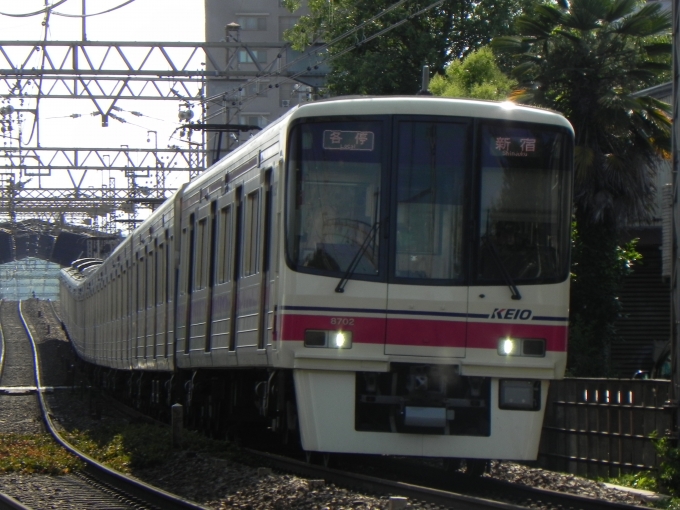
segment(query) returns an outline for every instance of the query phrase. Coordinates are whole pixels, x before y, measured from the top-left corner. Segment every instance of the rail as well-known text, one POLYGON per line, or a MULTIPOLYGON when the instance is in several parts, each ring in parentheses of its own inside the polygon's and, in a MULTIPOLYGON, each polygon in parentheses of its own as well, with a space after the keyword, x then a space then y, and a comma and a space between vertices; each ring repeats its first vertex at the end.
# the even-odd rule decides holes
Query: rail
POLYGON ((103 482, 122 489, 127 493, 141 500, 164 510, 203 510, 203 507, 151 486, 143 482, 132 479, 105 466, 73 447, 61 437, 52 422, 43 394, 44 389, 41 382, 40 368, 38 350, 35 341, 22 312, 21 306, 22 302, 18 302, 19 314, 25 331, 30 341, 34 359, 35 373, 35 381, 39 403, 46 428, 58 443, 67 450, 82 459, 87 464, 83 472, 103 482))

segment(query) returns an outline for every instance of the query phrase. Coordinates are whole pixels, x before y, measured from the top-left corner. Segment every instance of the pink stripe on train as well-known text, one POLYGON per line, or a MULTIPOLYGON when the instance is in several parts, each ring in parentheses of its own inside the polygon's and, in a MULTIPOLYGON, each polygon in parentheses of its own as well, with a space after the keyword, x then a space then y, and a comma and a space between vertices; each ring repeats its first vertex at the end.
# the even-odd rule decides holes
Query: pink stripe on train
POLYGON ((463 320, 434 320, 370 317, 338 317, 330 315, 306 315, 285 313, 280 317, 281 323, 282 339, 290 341, 303 341, 305 330, 344 330, 353 332, 353 342, 367 344, 384 344, 387 335, 387 343, 391 345, 434 347, 461 347, 497 350, 499 339, 507 337, 524 338, 541 338, 546 340, 546 351, 566 352, 568 327, 564 325, 536 325, 528 324, 467 322, 463 320))

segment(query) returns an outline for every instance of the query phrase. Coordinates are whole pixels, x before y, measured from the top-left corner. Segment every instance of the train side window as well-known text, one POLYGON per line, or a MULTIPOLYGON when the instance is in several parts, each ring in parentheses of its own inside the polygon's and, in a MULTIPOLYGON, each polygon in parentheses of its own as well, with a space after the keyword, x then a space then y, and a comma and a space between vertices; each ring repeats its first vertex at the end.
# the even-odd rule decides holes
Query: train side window
POLYGON ((186 355, 190 352, 191 324, 191 316, 192 308, 191 296, 194 288, 195 244, 196 239, 195 224, 195 214, 190 214, 189 225, 188 264, 186 273, 188 279, 186 287, 188 295, 188 300, 186 308, 185 327, 185 340, 184 351, 186 355))
POLYGON ((172 239, 170 235, 168 230, 166 228, 165 235, 166 245, 164 266, 165 268, 164 276, 165 286, 165 297, 164 301, 167 302, 172 301, 171 273, 171 269, 170 256, 172 252, 172 248, 173 246, 170 241, 172 239))
POLYGON ((162 243, 158 245, 156 252, 155 276, 156 292, 156 299, 155 304, 160 305, 164 303, 165 299, 165 244, 162 243))
POLYGON ((259 190, 247 195, 246 208, 246 212, 244 238, 244 261, 243 272, 244 276, 249 276, 258 273, 259 224, 259 190))
POLYGON ((119 297, 120 301, 121 309, 120 309, 122 317, 127 317, 128 313, 127 307, 128 303, 127 295, 128 283, 127 268, 126 270, 125 265, 122 270, 121 280, 121 284, 119 297))
POLYGON ((207 219, 203 218, 198 221, 195 247, 195 290, 199 290, 205 288, 206 284, 206 279, 205 275, 206 269, 206 260, 205 262, 206 252, 205 247, 207 223, 207 219))
MULTIPOLYGON (((169 231, 166 228, 165 235, 166 245, 164 263, 164 295, 163 302, 168 303, 172 300, 170 270, 171 266, 170 261, 171 247, 169 231)), ((169 353, 169 346, 172 340, 171 335, 171 329, 169 325, 170 309, 167 305, 165 309, 166 313, 166 320, 164 326, 165 333, 164 352, 164 357, 168 357, 169 353)))
POLYGON ((127 285, 126 292, 128 299, 126 299, 127 305, 127 313, 128 317, 132 317, 133 313, 136 311, 135 298, 136 285, 134 285, 136 272, 136 260, 132 258, 129 262, 128 271, 128 280, 127 285))
POLYGON ((230 269, 232 250, 231 252, 232 234, 233 227, 232 224, 232 206, 230 205, 220 209, 219 223, 218 248, 217 283, 227 283, 230 279, 230 269))
POLYGON ((208 238, 206 241, 209 243, 208 252, 207 284, 209 292, 207 297, 206 316, 205 344, 203 349, 207 352, 211 351, 212 329, 213 291, 215 284, 216 269, 215 265, 216 261, 217 214, 217 204, 214 200, 210 205, 210 218, 208 238))
MULTIPOLYGON (((182 231, 182 242, 181 244, 182 256, 181 260, 189 261, 193 256, 191 251, 193 247, 193 228, 190 229, 186 227, 182 231)), ((190 266, 182 264, 181 266, 180 287, 179 291, 181 295, 183 295, 189 292, 189 282, 191 273, 190 266)), ((193 214, 190 220, 190 224, 193 224, 193 214)))
POLYGON ((215 285, 216 277, 216 252, 218 232, 217 227, 217 205, 215 201, 212 201, 210 209, 210 219, 208 239, 208 250, 209 264, 207 278, 207 285, 211 288, 215 285))
POLYGON ((145 310, 155 304, 155 283, 154 285, 155 275, 154 268, 155 255, 154 251, 149 251, 147 255, 146 272, 146 297, 145 310))
POLYGON ((143 294, 144 272, 144 256, 138 256, 136 267, 137 267, 137 276, 136 280, 137 284, 137 302, 136 311, 141 312, 144 308, 144 303, 142 298, 143 294))

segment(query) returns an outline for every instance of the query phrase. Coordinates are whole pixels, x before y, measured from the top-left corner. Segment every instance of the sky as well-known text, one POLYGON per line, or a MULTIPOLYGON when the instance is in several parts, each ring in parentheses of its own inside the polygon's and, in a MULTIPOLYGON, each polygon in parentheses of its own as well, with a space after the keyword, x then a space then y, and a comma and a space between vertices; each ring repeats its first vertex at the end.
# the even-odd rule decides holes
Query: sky
MULTIPOLYGON (((116 103, 128 112, 135 111, 142 113, 142 117, 118 114, 129 122, 124 124, 111 119, 108 127, 102 127, 100 118, 89 115, 97 109, 90 100, 44 99, 40 101, 40 146, 45 147, 118 147, 126 145, 132 148, 152 148, 157 141, 159 149, 172 144, 182 146, 180 139, 171 137, 178 125, 178 102, 129 100, 116 103), (81 114, 80 118, 71 118, 71 114, 81 114), (147 131, 156 131, 157 135, 149 135, 147 131)), ((134 0, 111 13, 88 17, 86 21, 86 34, 89 41, 131 41, 200 42, 204 40, 204 0, 134 0)), ((43 40, 45 14, 23 17, 12 17, 5 14, 26 14, 44 9, 46 3, 55 4, 62 0, 0 0, 0 41, 43 40)), ((68 18, 52 14, 49 19, 47 38, 53 41, 79 41, 82 37, 82 18, 68 18)), ((55 12, 81 15, 84 1, 87 14, 100 12, 124 4, 127 0, 67 0, 54 8, 55 12)), ((21 127, 23 144, 34 145, 35 138, 28 143, 33 116, 27 113, 21 127)), ((16 144, 16 140, 4 139, 5 146, 16 144)), ((108 181, 108 176, 101 173, 100 182, 108 181)), ((118 172, 121 180, 116 186, 124 186, 122 173, 118 172)), ((94 179, 91 184, 98 188, 101 183, 94 179)), ((45 182, 44 187, 58 187, 45 182)), ((12 99, 14 108, 20 107, 12 99)), ((41 63, 36 55, 36 65, 41 63)), ((138 182, 142 186, 150 183, 138 182)), ((0 89, 0 95, 7 92, 0 89)))

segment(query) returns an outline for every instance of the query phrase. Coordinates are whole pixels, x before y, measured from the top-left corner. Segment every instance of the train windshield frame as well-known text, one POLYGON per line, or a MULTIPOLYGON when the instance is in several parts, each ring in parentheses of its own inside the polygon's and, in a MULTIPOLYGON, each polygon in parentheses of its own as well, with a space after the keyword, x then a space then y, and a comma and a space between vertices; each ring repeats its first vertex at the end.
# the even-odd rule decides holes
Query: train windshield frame
POLYGON ((341 277, 353 267, 352 278, 367 279, 379 279, 385 275, 381 243, 381 226, 384 215, 382 195, 384 189, 386 162, 386 118, 341 119, 297 123, 291 134, 294 140, 289 146, 286 212, 286 251, 289 265, 299 271, 341 277))
POLYGON ((388 116, 303 118, 296 121, 289 132, 286 176, 285 251, 288 266, 295 271, 335 277, 418 285, 498 285, 510 281, 523 284, 558 283, 568 278, 571 210, 571 135, 566 128, 545 124, 445 116, 398 115, 388 116))
POLYGON ((521 283, 551 283, 565 280, 569 273, 572 172, 570 170, 571 158, 568 132, 542 125, 499 122, 483 122, 478 131, 478 152, 477 178, 478 200, 474 258, 475 264, 473 281, 478 284, 521 283))

